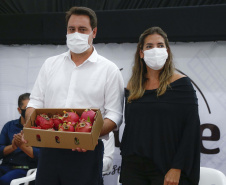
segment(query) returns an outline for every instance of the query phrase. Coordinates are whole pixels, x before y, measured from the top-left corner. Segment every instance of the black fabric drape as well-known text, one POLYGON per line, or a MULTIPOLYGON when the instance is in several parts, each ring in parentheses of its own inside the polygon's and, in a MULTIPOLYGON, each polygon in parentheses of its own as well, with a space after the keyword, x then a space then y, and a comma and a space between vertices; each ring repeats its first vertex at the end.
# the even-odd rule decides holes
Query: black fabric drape
POLYGON ((172 7, 179 7, 190 6, 194 6, 209 5, 226 4, 226 1, 224 0, 185 0, 165 0, 161 1, 157 0, 132 0, 128 1, 124 0, 125 1, 120 1, 119 5, 118 5, 117 9, 134 9, 153 8, 172 7))
POLYGON ((0 0, 0 14, 11 14, 36 13, 59 12, 66 12, 70 7, 75 6, 83 6, 88 7, 94 10, 103 10, 103 11, 107 10, 138 9, 152 8, 175 7, 194 6, 211 5, 215 5, 226 4, 226 0, 161 0, 163 1, 155 0, 94 0, 39 0, 0 0))
MULTIPOLYGON (((129 10, 96 11, 98 19, 98 27, 97 38, 94 39, 94 43, 123 43, 127 42, 132 43, 137 43, 140 34, 146 29, 153 26, 160 26, 168 35, 169 41, 174 42, 180 41, 184 42, 199 41, 209 41, 226 40, 226 24, 223 24, 226 19, 226 5, 217 5, 213 6, 205 6, 164 8, 129 10)), ((66 34, 65 13, 43 13, 39 14, 22 14, 0 15, 0 44, 65 44, 66 38, 66 34)))
POLYGON ((115 1, 109 0, 96 0, 98 1, 90 0, 1 0, 0 3, 0 14, 10 14, 37 13, 64 12, 68 11, 71 7, 76 6, 83 6, 88 7, 94 10, 106 10, 117 9, 118 3, 121 0, 113 0, 115 1))

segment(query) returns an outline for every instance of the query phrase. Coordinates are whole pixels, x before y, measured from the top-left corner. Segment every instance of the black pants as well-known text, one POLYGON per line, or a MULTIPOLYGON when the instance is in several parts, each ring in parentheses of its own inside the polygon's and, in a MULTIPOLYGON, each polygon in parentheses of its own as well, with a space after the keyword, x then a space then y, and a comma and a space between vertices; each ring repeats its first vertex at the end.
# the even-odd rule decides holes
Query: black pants
POLYGON ((36 178, 36 185, 77 185, 100 185, 102 177, 103 155, 103 149, 104 151, 103 143, 100 139, 94 151, 81 152, 73 151, 69 149, 41 148, 40 153, 38 168, 36 178))
MULTIPOLYGON (((122 157, 122 161, 120 178, 120 182, 124 185, 163 185, 164 183, 164 178, 165 174, 161 173, 156 167, 154 163, 149 159, 133 155, 134 156, 127 156, 122 157)), ((187 180, 182 177, 180 179, 179 185, 190 185, 190 184, 187 180)))

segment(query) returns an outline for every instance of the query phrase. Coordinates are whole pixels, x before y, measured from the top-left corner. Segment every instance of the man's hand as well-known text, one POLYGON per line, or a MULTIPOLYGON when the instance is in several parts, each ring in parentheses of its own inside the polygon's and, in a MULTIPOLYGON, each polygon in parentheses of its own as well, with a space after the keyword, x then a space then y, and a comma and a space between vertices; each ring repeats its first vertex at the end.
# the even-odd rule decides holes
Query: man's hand
POLYGON ((16 150, 17 148, 17 146, 15 142, 15 141, 14 137, 12 141, 12 146, 13 150, 16 150))
POLYGON ((165 176, 164 183, 164 185, 178 185, 179 183, 181 172, 181 170, 179 169, 170 169, 165 176))
POLYGON ((15 141, 16 146, 20 148, 23 152, 29 156, 29 157, 34 158, 33 149, 31 146, 26 146, 27 141, 25 140, 24 139, 24 134, 22 130, 21 133, 16 134, 13 136, 15 141))
MULTIPOLYGON (((75 148, 77 149, 72 149, 72 151, 84 152, 88 152, 87 151, 86 149, 79 148, 75 148)), ((98 144, 98 140, 96 144, 97 146, 98 144)))
POLYGON ((13 137, 12 144, 9 145, 4 147, 3 151, 3 155, 6 156, 10 154, 15 151, 18 147, 16 144, 15 140, 13 137))
POLYGON ((22 137, 21 138, 22 142, 26 144, 29 142, 26 140, 25 140, 23 131, 22 129, 20 133, 22 137))
POLYGON ((15 145, 20 148, 21 148, 21 146, 25 144, 22 139, 22 134, 20 133, 16 134, 14 134, 13 138, 14 136, 15 145))
POLYGON ((75 148, 77 149, 72 149, 72 151, 84 152, 88 152, 87 151, 86 149, 79 148, 75 148))

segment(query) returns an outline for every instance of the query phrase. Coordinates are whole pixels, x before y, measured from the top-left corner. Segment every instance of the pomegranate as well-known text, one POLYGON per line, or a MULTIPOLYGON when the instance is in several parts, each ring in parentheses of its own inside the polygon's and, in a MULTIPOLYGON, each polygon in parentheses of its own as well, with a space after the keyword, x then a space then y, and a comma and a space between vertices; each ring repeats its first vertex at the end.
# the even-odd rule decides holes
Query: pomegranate
POLYGON ((70 123, 72 122, 66 122, 68 123, 65 122, 61 125, 60 123, 59 127, 59 131, 65 131, 74 132, 75 130, 74 126, 70 123))
POLYGON ((76 125, 75 132, 91 132, 92 128, 92 124, 89 122, 83 119, 84 120, 82 120, 76 125))
POLYGON ((96 112, 90 109, 86 109, 82 114, 80 119, 82 120, 83 119, 91 123, 92 125, 93 123, 95 118, 96 112))
POLYGON ((62 111, 64 112, 63 118, 62 116, 62 121, 65 122, 71 122, 71 123, 74 127, 79 121, 79 116, 76 112, 75 113, 72 109, 71 112, 62 111))

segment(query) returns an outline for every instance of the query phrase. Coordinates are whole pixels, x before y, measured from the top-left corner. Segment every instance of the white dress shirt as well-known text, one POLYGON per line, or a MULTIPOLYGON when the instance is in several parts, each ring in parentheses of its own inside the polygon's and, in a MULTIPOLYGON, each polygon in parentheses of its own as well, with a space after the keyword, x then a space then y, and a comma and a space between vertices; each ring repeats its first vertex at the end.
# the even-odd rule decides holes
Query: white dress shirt
POLYGON ((78 66, 72 61, 70 51, 64 53, 47 59, 42 66, 31 93, 30 100, 27 107, 40 108, 99 108, 102 114, 103 118, 108 118, 116 123, 117 127, 121 124, 122 118, 123 97, 124 85, 123 79, 120 70, 114 63, 99 55, 94 48, 93 52, 88 59, 78 66))

